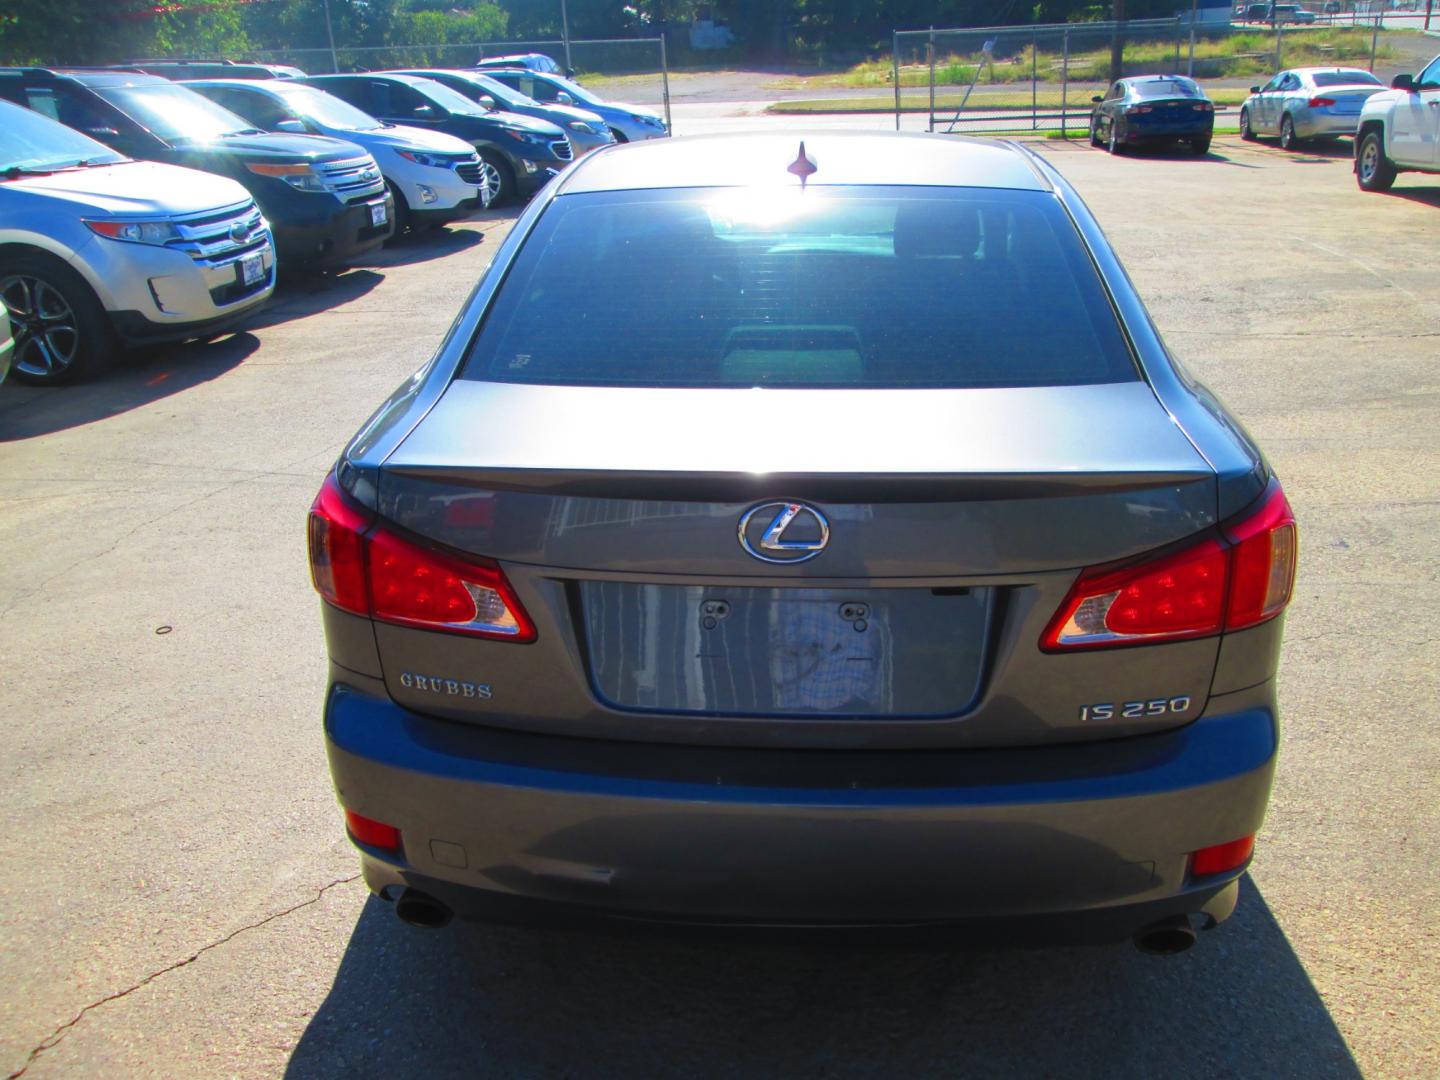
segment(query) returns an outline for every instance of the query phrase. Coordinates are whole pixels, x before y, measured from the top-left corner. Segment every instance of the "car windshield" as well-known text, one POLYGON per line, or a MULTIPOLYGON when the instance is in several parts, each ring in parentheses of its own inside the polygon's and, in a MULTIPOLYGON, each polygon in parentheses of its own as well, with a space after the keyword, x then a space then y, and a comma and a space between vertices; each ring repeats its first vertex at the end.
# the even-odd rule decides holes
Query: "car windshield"
POLYGON ((384 128, 383 122, 329 93, 310 87, 294 85, 274 86, 274 90, 295 113, 327 127, 356 131, 370 131, 384 128))
POLYGON ((94 91, 139 124, 167 142, 205 142, 231 135, 246 133, 260 133, 258 129, 240 117, 186 87, 170 83, 96 87, 94 91))
POLYGON ((604 100, 567 79, 553 75, 548 75, 545 79, 558 89, 567 92, 576 102, 595 105, 604 104, 604 100))
POLYGON ((483 115, 485 110, 475 102, 449 87, 429 79, 415 81, 414 88, 434 103, 453 113, 483 115))
POLYGON ((1138 375, 1103 287, 1074 227, 1054 197, 1044 192, 912 187, 784 187, 628 191, 579 194, 554 199, 520 250, 467 357, 462 377, 482 381, 571 385, 672 387, 1005 387, 1092 384, 1135 380, 1138 375))
POLYGON ((0 102, 0 173, 46 172, 86 164, 110 164, 129 160, 114 150, 39 113, 5 102, 0 102))
POLYGON ((1316 87, 1330 87, 1346 85, 1365 85, 1384 86, 1382 82, 1370 73, 1362 70, 1340 70, 1342 71, 1318 72, 1312 74, 1312 81, 1316 87))
POLYGON ((497 103, 507 108, 526 108, 538 106, 540 104, 519 91, 485 75, 466 72, 463 76, 478 88, 495 99, 497 103))
POLYGON ((1130 84, 1136 96, 1143 98, 1202 97, 1203 93, 1197 84, 1185 78, 1151 80, 1130 84))

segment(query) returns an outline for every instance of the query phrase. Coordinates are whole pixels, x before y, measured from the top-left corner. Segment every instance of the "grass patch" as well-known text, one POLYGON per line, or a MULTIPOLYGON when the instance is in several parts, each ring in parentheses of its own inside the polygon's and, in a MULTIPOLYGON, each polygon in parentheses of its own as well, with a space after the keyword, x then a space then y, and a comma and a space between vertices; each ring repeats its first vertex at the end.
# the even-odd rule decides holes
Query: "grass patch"
MULTIPOLYGON (((893 113, 895 109, 893 94, 888 97, 823 98, 773 102, 767 106, 766 112, 774 114, 877 113, 893 113)), ((1010 93, 977 90, 970 98, 967 107, 979 110, 1006 110, 1029 111, 1033 105, 1029 87, 1023 90, 1010 93)), ((1071 110, 1088 111, 1091 107, 1090 97, 1103 91, 1103 86, 1072 87, 1068 97, 1068 105, 1071 110)), ((1248 91, 1240 88, 1217 88, 1208 92, 1211 100, 1220 105, 1240 105, 1248 95, 1248 91)), ((1035 96, 1035 104, 1042 109, 1059 109, 1063 103, 1060 91, 1047 88, 1035 96)), ((936 112, 952 112, 959 107, 964 95, 951 92, 936 94, 936 112)), ((902 98, 902 113, 928 113, 928 99, 920 103, 913 94, 902 98)))
MULTIPOLYGON (((1196 77, 1207 78, 1273 74, 1275 36, 1267 32, 1244 32, 1196 41, 1196 77)), ((1325 28, 1286 31, 1283 43, 1283 61, 1287 67, 1369 61, 1371 35, 1365 30, 1325 28)), ((1032 58, 1033 47, 1027 46, 1001 62, 984 68, 979 85, 1030 82, 1033 68, 1042 83, 1062 81, 1063 57, 1057 52, 1042 50, 1032 58)), ((774 89, 804 89, 821 87, 876 88, 893 86, 891 61, 883 59, 860 63, 844 72, 806 77, 794 77, 767 84, 774 89)), ((1124 62, 1127 72, 1174 67, 1177 50, 1174 38, 1159 40, 1129 40, 1125 45, 1124 62)), ((1109 70, 1109 49, 1107 43, 1099 47, 1073 50, 1068 61, 1070 80, 1106 82, 1109 70)), ((937 57, 935 78, 938 85, 967 85, 975 78, 980 55, 949 54, 937 57)), ((929 86, 929 66, 909 63, 900 68, 901 87, 929 86)), ((1398 54, 1392 45, 1381 44, 1376 59, 1393 59, 1398 54)), ((1183 62, 1188 55, 1188 42, 1182 41, 1178 54, 1183 62)))

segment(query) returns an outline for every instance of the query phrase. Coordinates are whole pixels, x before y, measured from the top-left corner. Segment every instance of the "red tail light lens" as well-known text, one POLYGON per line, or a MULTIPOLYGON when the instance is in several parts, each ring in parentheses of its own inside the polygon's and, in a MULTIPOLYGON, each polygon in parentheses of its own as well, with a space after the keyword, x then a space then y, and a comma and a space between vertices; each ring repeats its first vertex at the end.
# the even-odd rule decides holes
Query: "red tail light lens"
POLYGON ((1047 651, 1153 643, 1207 636, 1258 624, 1280 613, 1291 598, 1295 573, 1297 540, 1294 517, 1278 485, 1273 486, 1256 511, 1222 530, 1223 540, 1209 539, 1179 553, 1117 569, 1088 570, 1082 573, 1042 637, 1041 647, 1047 651))
POLYGON ((1144 114, 1152 111, 1151 107, 1146 105, 1140 105, 1138 106, 1128 106, 1124 109, 1125 115, 1144 114))
POLYGON ((1307 104, 1310 108, 1329 107, 1336 105, 1336 99, 1320 96, 1310 98, 1307 104))
POLYGON ((344 813, 347 829, 354 840, 358 843, 388 851, 399 851, 401 847, 401 833, 396 827, 363 816, 346 809, 344 813))
POLYGON ((1227 872, 1244 865, 1252 856, 1255 844, 1255 838, 1253 834, 1232 841, 1198 850, 1191 855, 1191 874, 1200 876, 1227 872))
POLYGON ((312 580, 323 599, 344 610, 395 624, 518 642, 535 641, 536 630, 497 563, 479 558, 460 559, 424 548, 374 525, 373 518, 345 495, 333 473, 326 480, 310 511, 309 540, 312 580))
POLYGON ((313 584, 323 598, 343 610, 362 615, 369 615, 368 593, 365 580, 364 533, 373 519, 346 497, 332 471, 312 504, 308 526, 310 560, 313 584))
POLYGON ((374 617, 385 622, 525 642, 535 640, 534 629, 497 564, 489 561, 461 561, 419 547, 379 529, 369 539, 369 578, 374 617))
POLYGON ((1234 544, 1231 571, 1232 578, 1226 624, 1226 628, 1233 630, 1260 623, 1280 613, 1289 602, 1293 590, 1298 550, 1296 524, 1290 507, 1281 490, 1276 485, 1257 512, 1226 530, 1226 536, 1234 544))

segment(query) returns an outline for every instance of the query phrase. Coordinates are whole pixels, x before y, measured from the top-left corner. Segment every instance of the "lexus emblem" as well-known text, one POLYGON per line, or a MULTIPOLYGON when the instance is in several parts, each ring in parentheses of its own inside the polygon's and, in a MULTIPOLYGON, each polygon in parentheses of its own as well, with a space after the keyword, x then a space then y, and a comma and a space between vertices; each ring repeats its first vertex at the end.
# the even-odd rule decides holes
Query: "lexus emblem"
POLYGON ((771 563, 798 563, 814 558, 824 550, 829 540, 829 524, 823 514, 812 506, 797 502, 771 502, 754 507, 744 514, 739 522, 738 537, 742 548, 755 559, 771 563))

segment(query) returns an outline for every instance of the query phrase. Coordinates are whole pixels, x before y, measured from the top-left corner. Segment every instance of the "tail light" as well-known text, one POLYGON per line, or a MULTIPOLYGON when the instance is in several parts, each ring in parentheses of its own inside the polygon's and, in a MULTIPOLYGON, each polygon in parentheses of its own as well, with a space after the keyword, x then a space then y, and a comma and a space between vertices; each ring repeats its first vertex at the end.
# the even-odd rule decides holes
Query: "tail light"
POLYGON ((1227 872, 1243 866, 1253 854, 1255 843, 1254 833, 1229 842, 1205 848, 1192 853, 1190 859, 1190 868, 1192 875, 1201 876, 1227 872))
POLYGON ((1209 636, 1258 624, 1278 615, 1291 599, 1298 550, 1294 517, 1278 484, 1272 486, 1257 508, 1238 521, 1222 527, 1218 538, 1208 538, 1178 553, 1119 568, 1095 568, 1082 573, 1041 638, 1041 647, 1047 651, 1155 643, 1209 636))
POLYGON ((310 508, 309 541, 312 580, 323 598, 341 609, 385 622, 425 629, 519 642, 535 641, 536 631, 497 562, 473 557, 459 558, 425 548, 384 529, 346 496, 332 472, 310 508))
POLYGON ((401 847, 401 835, 399 830, 394 826, 371 819, 349 810, 345 810, 344 815, 347 829, 353 839, 359 844, 397 853, 401 847))
POLYGON ((1337 104, 1336 99, 1320 96, 1310 98, 1307 103, 1310 108, 1331 107, 1337 104))
POLYGON ((1207 101, 1205 102, 1193 104, 1191 107, 1193 111, 1208 112, 1214 112, 1214 107, 1213 103, 1207 101))
POLYGON ((1124 109, 1126 116, 1131 115, 1148 113, 1152 111, 1151 106, 1145 105, 1129 106, 1124 109))

